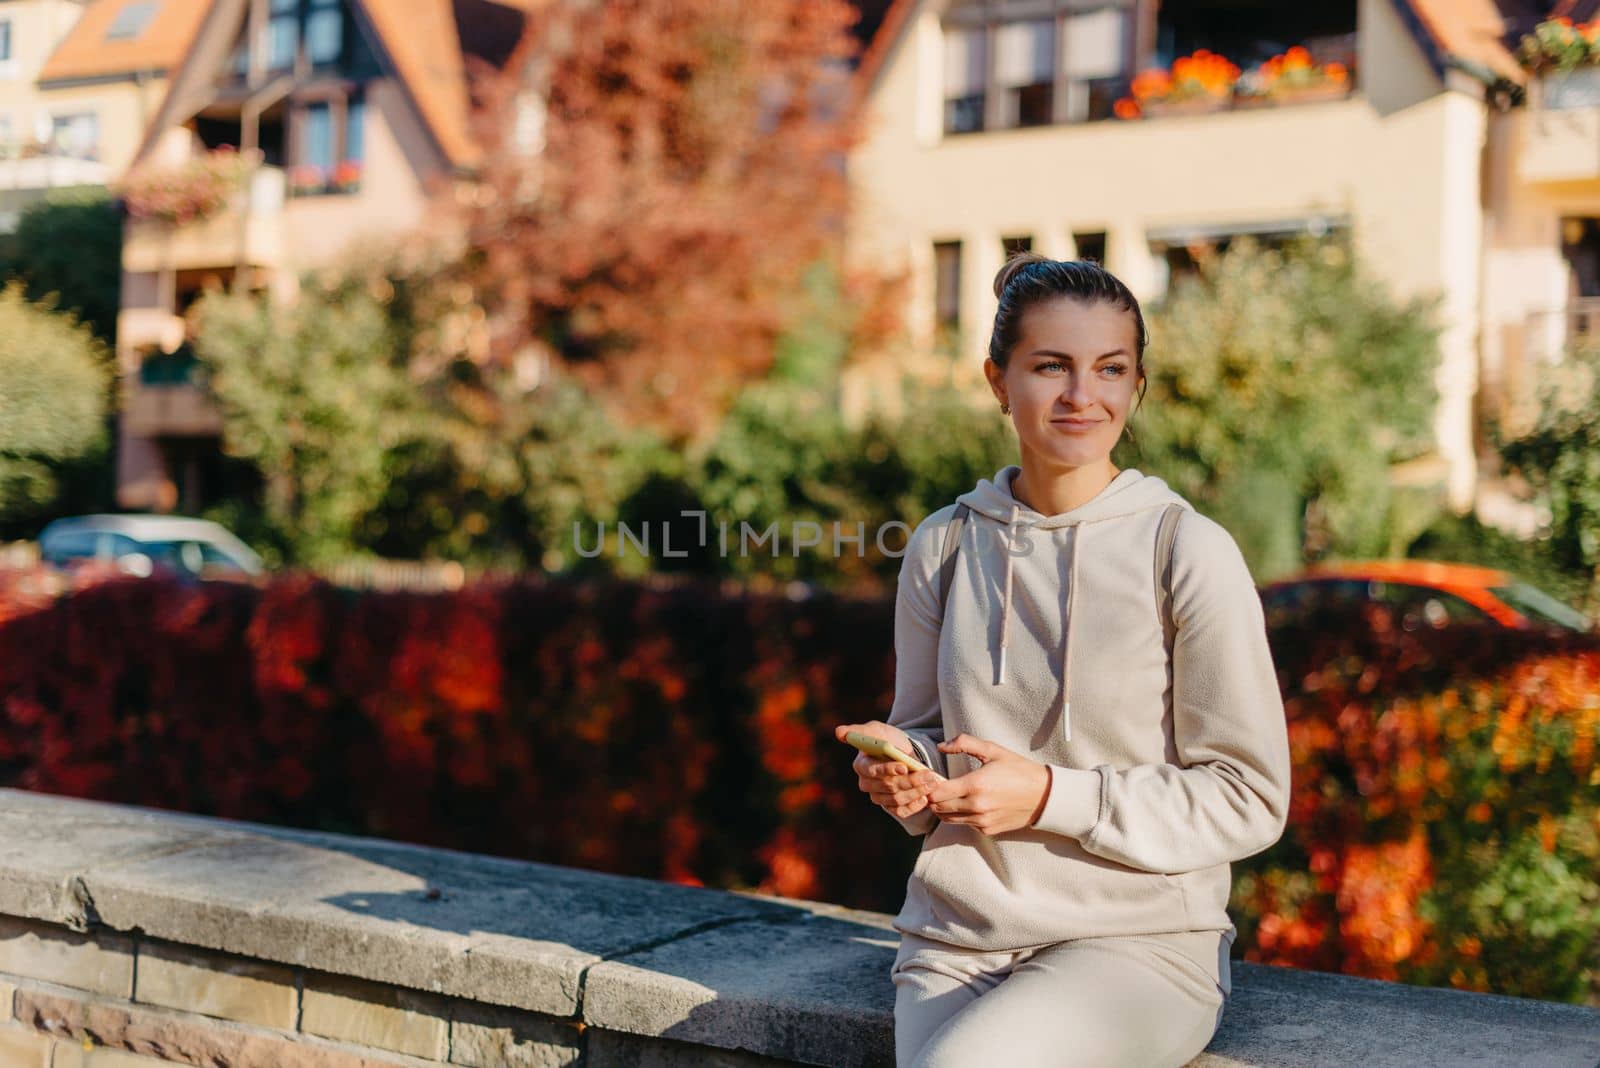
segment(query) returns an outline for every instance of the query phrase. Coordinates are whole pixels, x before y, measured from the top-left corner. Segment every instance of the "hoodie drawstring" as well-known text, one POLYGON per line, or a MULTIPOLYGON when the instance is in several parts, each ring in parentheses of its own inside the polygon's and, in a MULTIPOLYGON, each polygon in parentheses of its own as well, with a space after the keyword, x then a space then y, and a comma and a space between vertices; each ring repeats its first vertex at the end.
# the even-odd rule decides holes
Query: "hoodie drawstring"
POLYGON ((1003 685, 1005 680, 1006 655, 1012 586, 1012 568, 1015 525, 1018 512, 1017 506, 1013 503, 1008 524, 1005 551, 1005 567, 1001 613, 1000 641, 996 685, 1003 685))
POLYGON ((1072 524, 1068 549, 1069 558, 1068 579, 1068 590, 1065 613, 1063 619, 1063 639, 1061 716, 1063 740, 1071 741, 1070 698, 1070 677, 1072 624, 1075 616, 1073 605, 1078 587, 1077 569, 1078 545, 1085 526, 1081 523, 1072 524))
MULTIPOLYGON (((1061 715, 1063 740, 1071 740, 1070 701, 1071 627, 1074 614, 1073 607, 1078 587, 1077 566, 1079 540, 1082 535, 1083 523, 1072 523, 1067 544, 1068 562, 1068 588, 1062 628, 1063 632, 1061 715)), ((1004 685, 1011 610, 1015 529, 1018 510, 1013 504, 1007 527, 1000 633, 996 685, 1004 685)))

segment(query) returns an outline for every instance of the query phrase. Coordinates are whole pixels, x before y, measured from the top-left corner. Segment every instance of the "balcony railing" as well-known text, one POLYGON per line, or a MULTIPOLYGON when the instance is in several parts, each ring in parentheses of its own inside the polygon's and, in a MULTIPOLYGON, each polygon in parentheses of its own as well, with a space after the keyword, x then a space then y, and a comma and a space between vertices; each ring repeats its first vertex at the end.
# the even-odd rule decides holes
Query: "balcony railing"
POLYGON ((1600 180, 1600 67, 1583 67, 1565 74, 1551 73, 1529 81, 1529 105, 1517 116, 1522 128, 1521 146, 1517 158, 1518 174, 1523 181, 1534 184, 1600 180))
POLYGON ((271 267, 281 266, 283 255, 282 207, 285 194, 284 172, 278 167, 260 166, 251 173, 246 188, 239 191, 225 208, 203 219, 179 224, 152 219, 128 220, 123 253, 123 268, 131 272, 215 268, 236 265, 271 267))
POLYGON ((127 383, 123 399, 123 424, 130 433, 143 437, 174 436, 213 436, 222 433, 222 424, 220 409, 211 393, 202 386, 185 382, 159 385, 141 383, 127 383))
POLYGON ((1530 356, 1547 363, 1560 363, 1567 353, 1576 349, 1589 349, 1600 348, 1600 297, 1581 297, 1572 299, 1565 307, 1532 313, 1527 318, 1527 351, 1530 356))
POLYGON ((6 142, 0 144, 0 191, 20 190, 32 191, 79 185, 104 185, 108 176, 106 165, 100 161, 62 153, 40 146, 6 142))

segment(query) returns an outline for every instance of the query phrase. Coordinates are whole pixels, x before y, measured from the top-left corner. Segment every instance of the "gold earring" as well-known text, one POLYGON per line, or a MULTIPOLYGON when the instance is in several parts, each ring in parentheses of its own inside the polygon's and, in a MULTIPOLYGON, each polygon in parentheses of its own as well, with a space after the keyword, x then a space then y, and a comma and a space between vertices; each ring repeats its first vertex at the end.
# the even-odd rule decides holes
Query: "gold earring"
POLYGON ((1003 415, 1009 415, 1011 411, 1009 404, 1005 402, 1001 402, 1000 409, 1003 415))

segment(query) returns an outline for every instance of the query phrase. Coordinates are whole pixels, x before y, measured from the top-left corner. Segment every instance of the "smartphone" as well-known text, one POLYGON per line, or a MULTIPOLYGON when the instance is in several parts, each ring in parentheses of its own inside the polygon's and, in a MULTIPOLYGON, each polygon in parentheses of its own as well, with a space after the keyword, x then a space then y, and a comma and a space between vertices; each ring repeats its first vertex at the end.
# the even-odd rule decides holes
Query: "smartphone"
POLYGON ((877 758, 895 760, 916 770, 933 771, 927 765, 900 750, 891 743, 883 739, 856 731, 847 731, 845 740, 862 752, 877 758))

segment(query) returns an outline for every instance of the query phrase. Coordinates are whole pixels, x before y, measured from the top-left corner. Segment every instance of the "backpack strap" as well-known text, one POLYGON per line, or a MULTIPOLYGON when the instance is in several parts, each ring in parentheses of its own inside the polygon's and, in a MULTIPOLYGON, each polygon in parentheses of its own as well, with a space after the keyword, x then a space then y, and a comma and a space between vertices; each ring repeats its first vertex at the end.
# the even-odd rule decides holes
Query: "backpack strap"
POLYGON ((940 613, 942 618, 947 597, 955 573, 956 555, 960 545, 962 531, 970 508, 964 503, 958 502, 951 521, 946 528, 943 542, 939 592, 940 613))
POLYGON ((1156 595, 1158 608, 1163 625, 1164 639, 1170 656, 1176 629, 1171 603, 1171 573, 1173 561, 1173 546, 1183 506, 1175 502, 1165 508, 1158 527, 1155 554, 1156 595))

